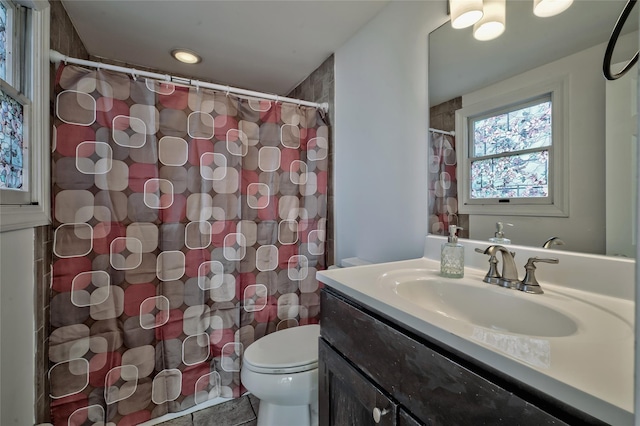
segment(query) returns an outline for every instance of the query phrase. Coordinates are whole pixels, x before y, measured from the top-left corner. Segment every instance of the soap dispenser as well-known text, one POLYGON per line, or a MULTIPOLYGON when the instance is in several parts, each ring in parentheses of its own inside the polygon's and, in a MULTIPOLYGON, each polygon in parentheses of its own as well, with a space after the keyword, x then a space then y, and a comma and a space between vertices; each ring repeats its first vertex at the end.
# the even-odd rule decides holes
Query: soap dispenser
POLYGON ((462 244, 458 243, 458 239, 456 232, 463 229, 455 225, 449 225, 449 233, 448 242, 442 244, 441 253, 441 274, 443 277, 454 278, 462 278, 464 275, 464 248, 462 244))
POLYGON ((494 237, 490 238, 489 239, 490 242, 497 244, 510 244, 511 240, 505 237, 503 229, 503 225, 513 226, 513 224, 509 223, 496 222, 496 231, 494 237))

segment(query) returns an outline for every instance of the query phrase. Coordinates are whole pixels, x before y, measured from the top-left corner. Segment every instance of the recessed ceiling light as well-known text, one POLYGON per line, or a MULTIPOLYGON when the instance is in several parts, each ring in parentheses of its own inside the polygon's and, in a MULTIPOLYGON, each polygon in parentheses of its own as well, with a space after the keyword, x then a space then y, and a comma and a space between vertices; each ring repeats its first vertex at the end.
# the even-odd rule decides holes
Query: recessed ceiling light
POLYGON ((184 49, 176 49, 171 52, 171 54, 174 58, 179 61, 188 64, 195 64, 201 62, 201 57, 195 53, 191 51, 184 49))

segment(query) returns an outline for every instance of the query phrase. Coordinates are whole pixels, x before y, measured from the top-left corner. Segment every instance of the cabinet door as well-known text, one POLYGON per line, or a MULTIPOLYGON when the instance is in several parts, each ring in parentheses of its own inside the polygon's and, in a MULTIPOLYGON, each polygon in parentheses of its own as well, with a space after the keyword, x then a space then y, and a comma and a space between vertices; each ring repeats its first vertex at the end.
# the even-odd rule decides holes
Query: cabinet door
POLYGON ((376 386, 359 372, 338 353, 334 350, 320 338, 319 347, 319 418, 320 426, 365 426, 370 425, 395 426, 397 417, 397 405, 383 394, 376 386))
POLYGON ((422 423, 417 420, 412 416, 404 409, 400 407, 398 418, 398 426, 424 426, 424 423, 422 423))
MULTIPOLYGON (((338 295, 330 292, 326 287, 322 290, 321 309, 321 337, 333 348, 356 365, 368 379, 387 392, 414 417, 427 424, 443 426, 458 425, 515 425, 524 426, 561 425, 565 423, 519 396, 452 359, 448 353, 439 352, 409 336, 399 329, 375 317, 338 295)), ((575 424, 593 424, 593 420, 586 421, 584 417, 576 420, 575 424)))

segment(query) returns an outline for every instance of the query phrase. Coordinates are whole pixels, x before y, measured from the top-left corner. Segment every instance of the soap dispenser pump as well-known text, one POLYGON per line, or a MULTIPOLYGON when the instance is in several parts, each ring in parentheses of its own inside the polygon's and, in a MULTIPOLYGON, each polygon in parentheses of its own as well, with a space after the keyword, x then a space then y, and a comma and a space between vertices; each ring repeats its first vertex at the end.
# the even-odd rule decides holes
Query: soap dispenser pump
POLYGON ((510 223, 508 223, 496 222, 496 233, 495 231, 494 237, 489 238, 489 241, 496 244, 510 244, 511 240, 505 237, 503 227, 503 225, 512 226, 514 225, 510 223))
POLYGON ((463 229, 455 225, 450 225, 448 241, 441 246, 441 274, 443 277, 454 278, 462 278, 464 275, 464 248, 462 244, 458 243, 458 239, 456 232, 463 229))

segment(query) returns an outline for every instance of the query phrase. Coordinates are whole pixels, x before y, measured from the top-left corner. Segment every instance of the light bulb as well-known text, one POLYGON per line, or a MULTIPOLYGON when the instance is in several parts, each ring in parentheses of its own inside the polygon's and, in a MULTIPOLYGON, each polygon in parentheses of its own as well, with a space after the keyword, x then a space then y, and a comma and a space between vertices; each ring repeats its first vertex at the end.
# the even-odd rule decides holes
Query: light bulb
POLYGON ((483 15, 483 9, 482 0, 449 0, 452 27, 457 29, 469 27, 481 19, 483 15))
POLYGON ((574 0, 534 0, 533 12, 536 16, 543 17, 548 17, 556 15, 564 11, 570 7, 574 0))
POLYGON ((503 33, 505 29, 505 16, 506 0, 485 0, 484 5, 484 14, 481 20, 474 24, 473 32, 474 38, 481 41, 485 41, 495 39, 503 33))

